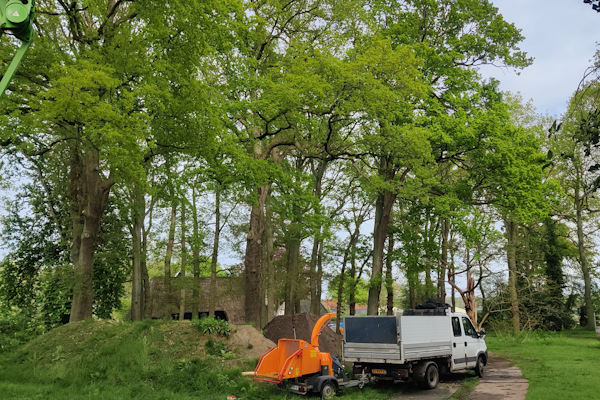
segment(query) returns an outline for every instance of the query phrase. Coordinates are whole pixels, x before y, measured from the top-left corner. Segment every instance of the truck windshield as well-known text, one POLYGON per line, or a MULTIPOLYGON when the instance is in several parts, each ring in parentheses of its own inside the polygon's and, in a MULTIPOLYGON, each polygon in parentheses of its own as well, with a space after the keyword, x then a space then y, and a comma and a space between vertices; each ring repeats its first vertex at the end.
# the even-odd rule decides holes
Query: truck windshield
POLYGON ((464 332, 465 330, 465 335, 470 336, 475 336, 476 334, 476 332, 470 320, 464 317, 462 317, 464 332))

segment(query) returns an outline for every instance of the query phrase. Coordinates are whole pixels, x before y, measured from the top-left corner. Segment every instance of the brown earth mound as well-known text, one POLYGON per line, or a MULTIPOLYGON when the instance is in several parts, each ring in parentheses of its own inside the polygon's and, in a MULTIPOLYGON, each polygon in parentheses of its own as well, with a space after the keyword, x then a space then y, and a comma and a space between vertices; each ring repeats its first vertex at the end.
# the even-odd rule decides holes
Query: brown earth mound
POLYGON ((159 328, 164 335, 164 339, 157 344, 164 346, 164 350, 173 354, 176 359, 183 358, 204 358, 206 355, 205 347, 207 340, 211 339, 224 342, 227 348, 236 354, 236 359, 254 359, 259 357, 271 348, 277 346, 273 342, 266 338, 257 330, 253 327, 248 325, 230 325, 231 332, 229 337, 203 335, 199 330, 195 328, 191 322, 186 320, 178 322, 176 321, 162 323, 159 328))
POLYGON ((258 358, 270 349, 276 346, 276 344, 264 336, 254 327, 247 325, 232 325, 232 331, 227 342, 233 348, 237 349, 242 356, 247 359, 258 358))
MULTIPOLYGON (((280 338, 301 339, 310 342, 312 330, 319 317, 305 313, 291 316, 278 316, 272 319, 264 328, 264 336, 276 343, 280 338)), ((319 337, 319 350, 327 352, 337 357, 341 357, 342 343, 342 337, 338 334, 328 327, 324 327, 319 337)))

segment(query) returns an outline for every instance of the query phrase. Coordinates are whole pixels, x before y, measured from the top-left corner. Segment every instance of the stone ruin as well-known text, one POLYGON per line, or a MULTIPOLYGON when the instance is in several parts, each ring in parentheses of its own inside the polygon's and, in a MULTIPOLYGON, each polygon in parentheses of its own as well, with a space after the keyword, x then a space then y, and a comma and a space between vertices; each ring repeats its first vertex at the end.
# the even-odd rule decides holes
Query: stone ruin
MULTIPOLYGON (((210 290, 210 278, 206 277, 194 279, 193 277, 170 277, 170 290, 165 290, 165 279, 161 277, 156 277, 150 280, 149 304, 147 308, 148 316, 153 319, 166 318, 179 319, 181 300, 184 299, 184 319, 191 319, 193 314, 193 290, 196 281, 198 286, 198 310, 199 316, 208 315, 208 302, 210 290)), ((217 282, 217 293, 215 305, 215 317, 225 319, 234 324, 245 324, 244 306, 245 302, 243 278, 231 277, 218 277, 217 282)))

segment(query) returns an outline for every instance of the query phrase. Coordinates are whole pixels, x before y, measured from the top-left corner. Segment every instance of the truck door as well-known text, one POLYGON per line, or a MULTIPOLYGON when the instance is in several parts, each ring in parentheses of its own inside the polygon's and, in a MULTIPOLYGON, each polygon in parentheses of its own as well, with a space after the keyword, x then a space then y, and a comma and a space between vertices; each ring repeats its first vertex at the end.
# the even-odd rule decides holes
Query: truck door
POLYGON ((466 365, 467 368, 471 368, 475 367, 477 359, 477 355, 479 348, 479 338, 476 331, 471 322, 469 318, 462 316, 462 323, 464 330, 464 338, 466 365))
POLYGON ((452 317, 452 331, 453 335, 452 342, 452 370, 458 370, 466 368, 464 340, 465 338, 463 335, 460 321, 458 317, 452 317))

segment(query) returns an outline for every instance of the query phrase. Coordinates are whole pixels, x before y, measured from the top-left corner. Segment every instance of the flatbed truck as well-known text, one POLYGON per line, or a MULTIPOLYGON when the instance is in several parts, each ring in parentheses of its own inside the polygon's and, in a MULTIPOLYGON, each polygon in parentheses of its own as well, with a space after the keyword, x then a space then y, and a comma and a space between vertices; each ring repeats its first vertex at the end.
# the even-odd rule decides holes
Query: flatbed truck
POLYGON ((353 365, 353 372, 357 375, 366 376, 371 380, 389 380, 400 381, 412 379, 428 390, 436 388, 441 373, 461 371, 473 369, 479 377, 483 376, 488 357, 484 330, 477 332, 467 314, 450 312, 449 308, 439 307, 435 309, 408 310, 394 316, 348 316, 344 318, 343 360, 353 365))

